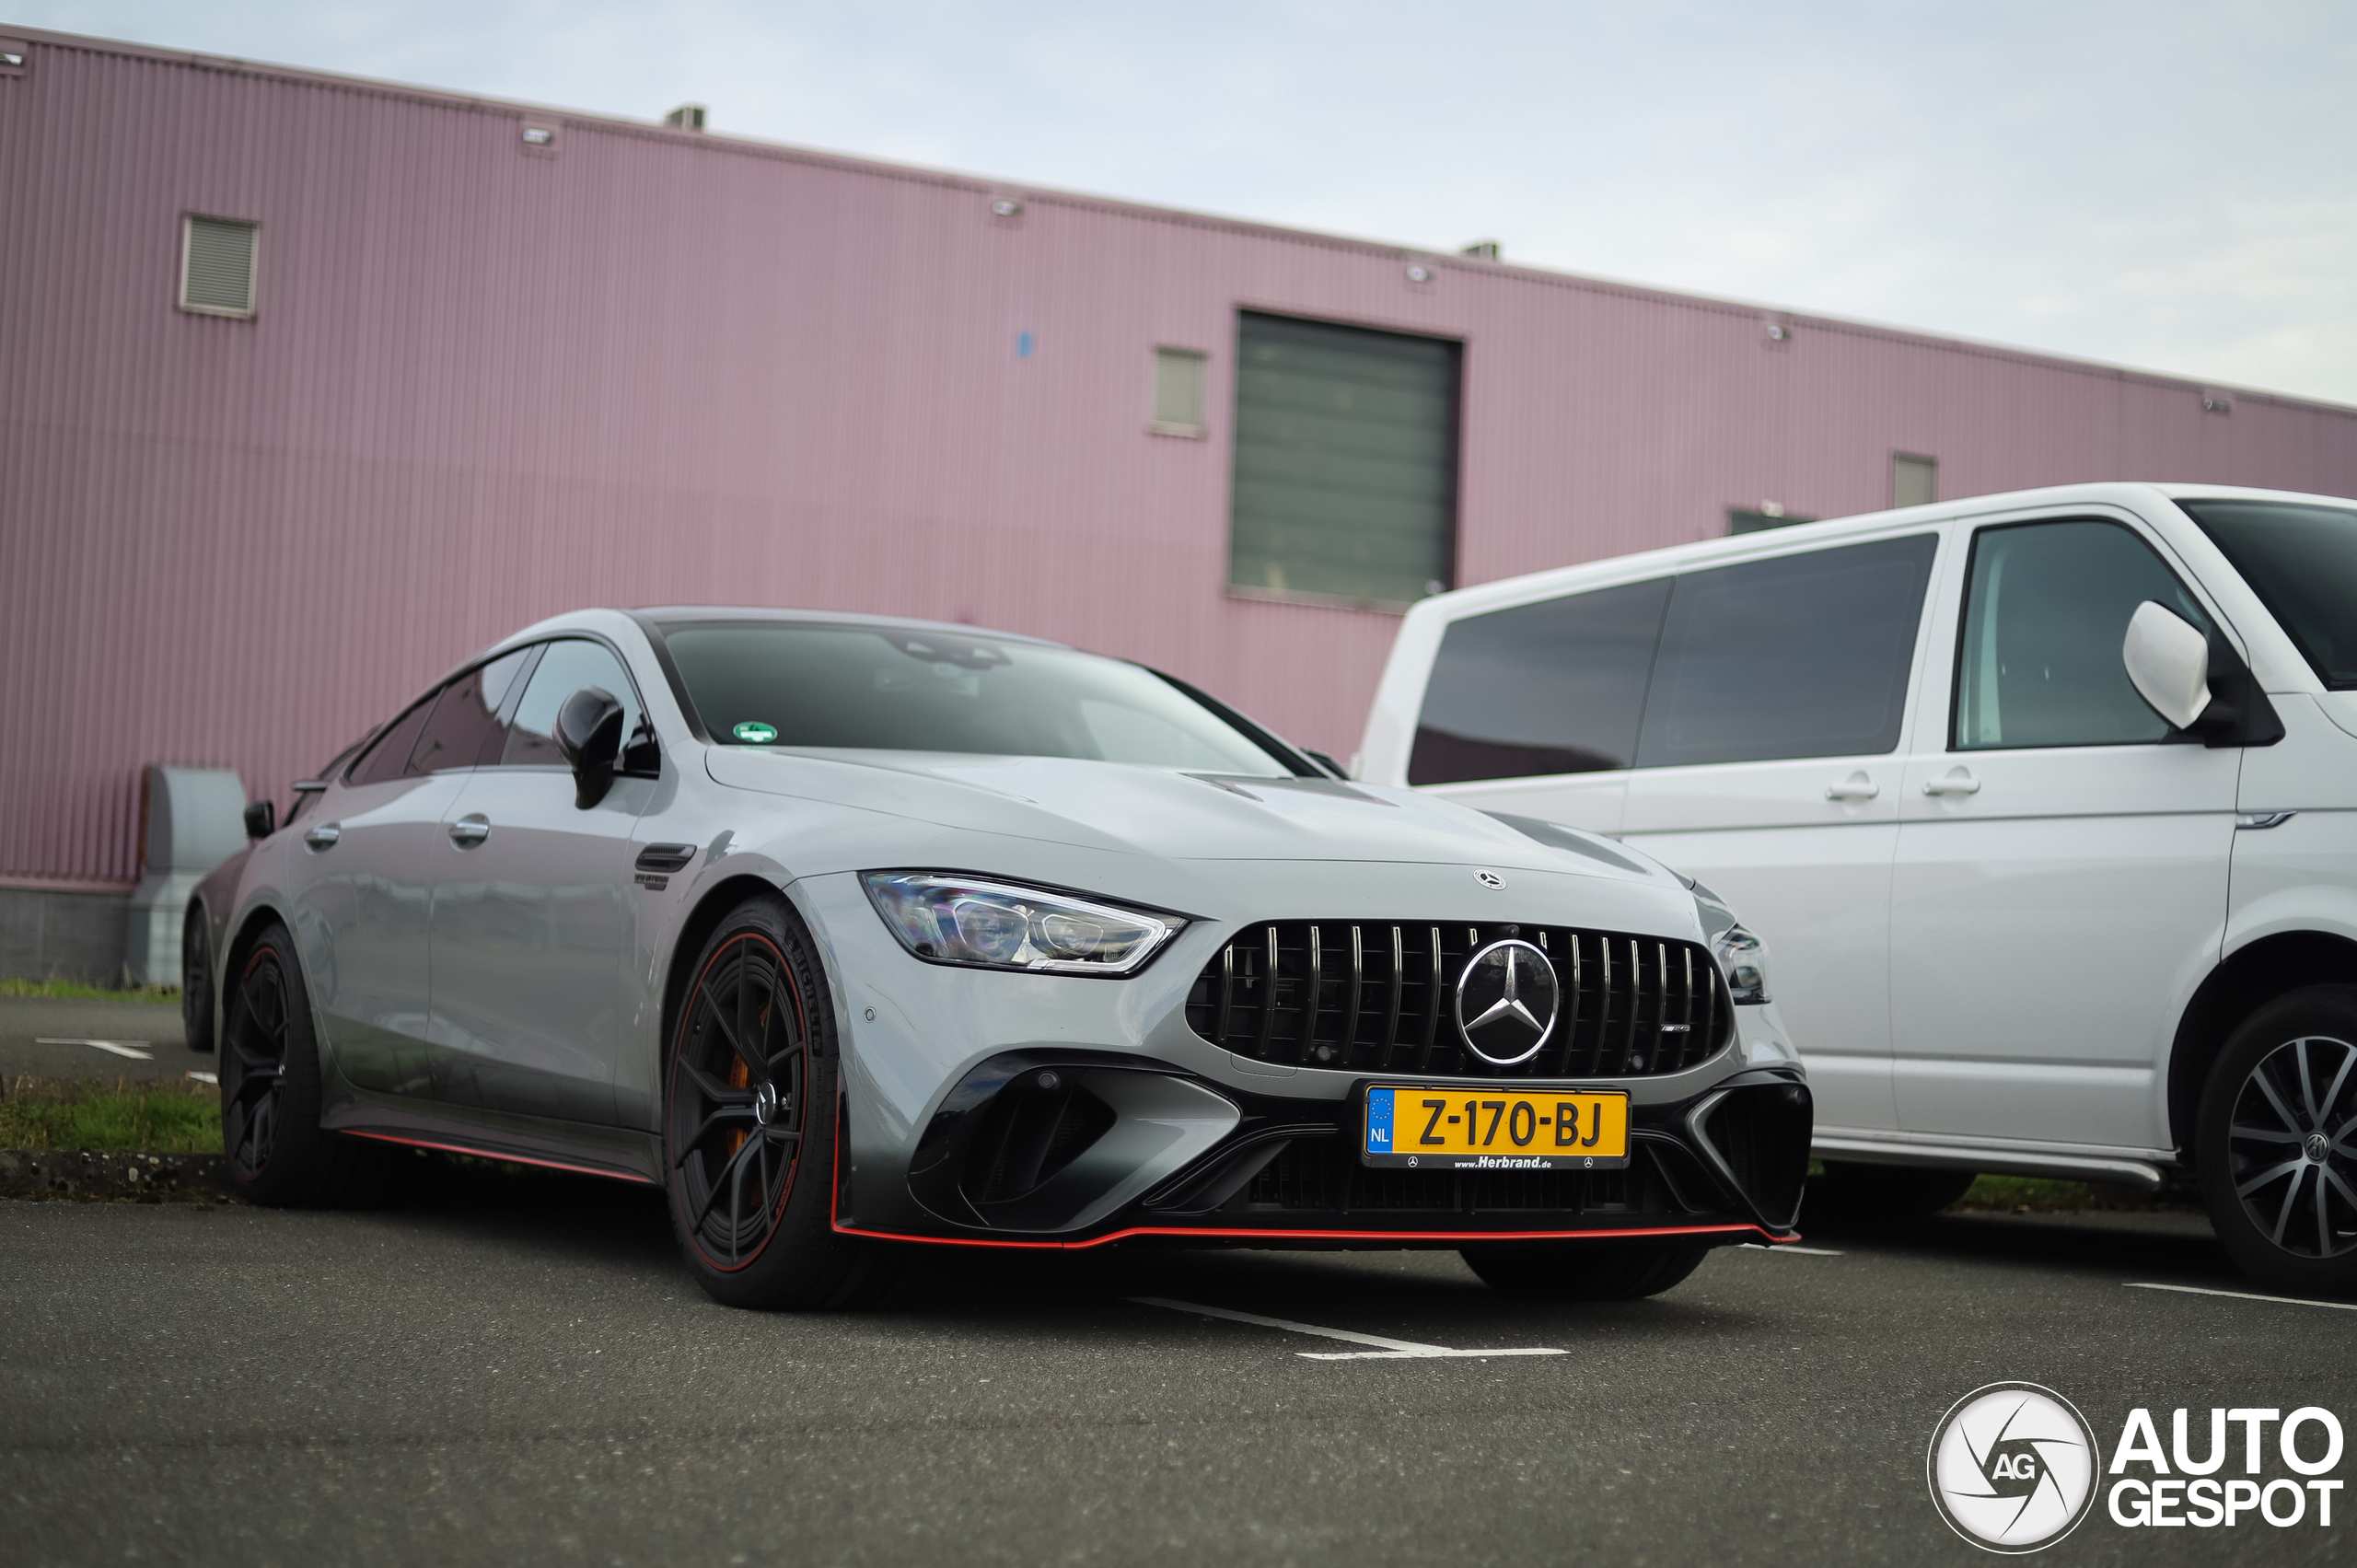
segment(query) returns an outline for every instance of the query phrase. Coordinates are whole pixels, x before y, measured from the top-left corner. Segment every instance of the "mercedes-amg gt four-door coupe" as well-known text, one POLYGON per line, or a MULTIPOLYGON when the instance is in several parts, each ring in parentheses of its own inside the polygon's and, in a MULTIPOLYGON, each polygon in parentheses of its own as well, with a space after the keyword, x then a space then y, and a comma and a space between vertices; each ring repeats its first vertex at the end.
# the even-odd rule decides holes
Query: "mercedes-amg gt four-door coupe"
POLYGON ((1606 839, 1397 788, 1358 784, 1186 684, 1132 663, 967 627, 807 612, 701 608, 572 612, 517 633, 445 677, 298 792, 283 825, 263 801, 248 812, 255 842, 201 885, 187 927, 192 1039, 219 1039, 225 1140, 234 1186, 261 1203, 334 1202, 388 1144, 450 1150, 663 1186, 688 1268, 725 1303, 840 1306, 870 1297, 911 1243, 1075 1248, 1126 1242, 1456 1249, 1493 1286, 1566 1296, 1644 1296, 1677 1283, 1717 1244, 1793 1238, 1812 1129, 1806 1077, 1770 1001, 1767 952, 1712 892, 1606 839))

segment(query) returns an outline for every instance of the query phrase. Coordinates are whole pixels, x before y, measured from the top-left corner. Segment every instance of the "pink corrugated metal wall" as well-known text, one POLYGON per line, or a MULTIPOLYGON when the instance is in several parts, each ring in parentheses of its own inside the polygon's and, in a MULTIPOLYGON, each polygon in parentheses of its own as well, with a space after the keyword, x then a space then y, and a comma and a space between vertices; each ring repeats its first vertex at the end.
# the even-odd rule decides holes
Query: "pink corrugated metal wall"
POLYGON ((1452 335, 1467 342, 1459 574, 1469 582, 1721 532, 1731 504, 1829 516, 1885 505, 1893 449, 1936 455, 1944 495, 2107 477, 2174 478, 2357 493, 2357 412, 2244 394, 2230 417, 2204 413, 2193 385, 1805 319, 1772 347, 1755 310, 1446 257, 1418 286, 1395 250, 1034 192, 1016 223, 993 218, 981 183, 609 122, 568 119, 557 157, 525 154, 517 109, 37 34, 31 73, 0 89, 0 875, 108 880, 134 875, 136 770, 152 761, 235 765, 255 793, 278 793, 467 652, 536 617, 585 603, 749 602, 881 610, 995 624, 1148 660, 1205 685, 1308 745, 1351 747, 1397 622, 1377 613, 1239 600, 1224 595, 1232 342, 1239 305, 1452 335), (261 220, 258 319, 240 323, 173 308, 181 213, 261 220), (1147 435, 1150 352, 1158 343, 1211 353, 1210 440, 1147 435))

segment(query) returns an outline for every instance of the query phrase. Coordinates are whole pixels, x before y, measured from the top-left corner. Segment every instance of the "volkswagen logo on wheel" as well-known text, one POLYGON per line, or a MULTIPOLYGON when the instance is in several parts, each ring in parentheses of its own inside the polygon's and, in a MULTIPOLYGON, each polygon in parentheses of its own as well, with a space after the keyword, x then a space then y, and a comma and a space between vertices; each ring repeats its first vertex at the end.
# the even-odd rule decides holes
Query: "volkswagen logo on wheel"
POLYGON ((1502 1066, 1516 1064, 1534 1055, 1552 1032, 1559 1004, 1559 982, 1545 951, 1526 941, 1506 938, 1480 949, 1468 962, 1457 982, 1455 1006, 1457 1024, 1472 1051, 1487 1063, 1502 1066))
POLYGON ((2053 1390, 2029 1383, 1999 1383, 1973 1390, 1951 1408, 1933 1432, 1926 1461, 1931 1495, 1943 1518, 1967 1541, 1996 1553, 2023 1554, 2040 1551, 2064 1538, 2084 1520, 2095 1502, 2101 1457, 2090 1427, 2072 1404, 2053 1390))

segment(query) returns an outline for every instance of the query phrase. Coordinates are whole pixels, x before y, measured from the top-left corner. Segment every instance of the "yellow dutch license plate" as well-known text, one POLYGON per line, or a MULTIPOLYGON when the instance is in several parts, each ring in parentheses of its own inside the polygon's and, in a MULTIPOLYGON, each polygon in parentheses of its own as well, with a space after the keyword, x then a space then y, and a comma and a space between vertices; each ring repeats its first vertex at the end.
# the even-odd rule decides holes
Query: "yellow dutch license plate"
POLYGON ((1378 1086, 1367 1089, 1362 1160, 1368 1166, 1448 1169, 1611 1169, 1628 1165, 1629 1114, 1627 1095, 1619 1092, 1500 1090, 1378 1086))

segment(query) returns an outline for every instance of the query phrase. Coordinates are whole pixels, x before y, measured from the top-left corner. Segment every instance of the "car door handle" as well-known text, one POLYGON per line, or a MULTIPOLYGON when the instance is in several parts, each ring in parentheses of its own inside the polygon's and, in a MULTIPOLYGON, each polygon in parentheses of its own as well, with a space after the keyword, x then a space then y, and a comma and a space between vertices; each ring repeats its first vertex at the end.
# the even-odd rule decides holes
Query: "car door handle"
POLYGON ((322 852, 333 847, 340 840, 341 834, 340 825, 336 823, 324 823, 308 830, 303 836, 306 845, 315 852, 322 852))
POLYGON ((1968 796, 1978 793, 1981 786, 1980 782, 1961 767, 1953 770, 1945 776, 1926 780, 1922 786, 1923 794, 1933 796, 1968 796))
POLYGON ((1879 795, 1879 787, 1864 772, 1856 772, 1842 781, 1827 788, 1826 798, 1835 801, 1861 801, 1873 799, 1879 795))
POLYGON ((447 831, 454 844, 463 849, 475 847, 486 840, 491 830, 491 825, 486 816, 475 812, 450 823, 447 831))

